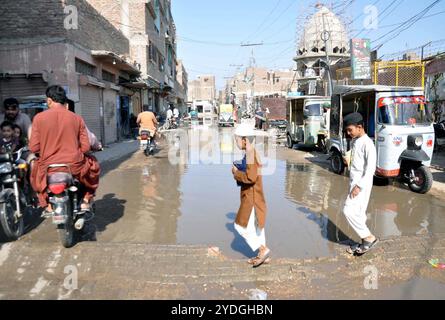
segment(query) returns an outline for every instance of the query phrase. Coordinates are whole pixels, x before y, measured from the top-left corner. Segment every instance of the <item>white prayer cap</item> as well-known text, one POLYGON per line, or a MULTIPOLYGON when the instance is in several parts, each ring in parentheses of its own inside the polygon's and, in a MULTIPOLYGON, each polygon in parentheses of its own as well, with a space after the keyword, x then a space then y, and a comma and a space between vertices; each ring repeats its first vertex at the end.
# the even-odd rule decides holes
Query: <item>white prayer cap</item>
POLYGON ((241 137, 251 137, 256 135, 255 131, 252 125, 250 125, 246 123, 240 123, 235 130, 235 135, 241 137))

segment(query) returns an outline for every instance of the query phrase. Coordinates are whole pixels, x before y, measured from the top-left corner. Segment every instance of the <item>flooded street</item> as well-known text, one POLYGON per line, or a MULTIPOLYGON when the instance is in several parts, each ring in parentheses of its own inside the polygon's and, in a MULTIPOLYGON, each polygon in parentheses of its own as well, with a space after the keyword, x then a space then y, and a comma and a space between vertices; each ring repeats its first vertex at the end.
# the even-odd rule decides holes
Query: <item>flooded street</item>
POLYGON ((272 139, 257 138, 257 149, 263 161, 264 185, 268 209, 266 228, 267 245, 273 250, 273 262, 255 270, 246 264, 246 258, 254 255, 234 229, 233 224, 240 201, 240 191, 231 175, 231 163, 242 155, 234 149, 233 128, 212 130, 198 128, 166 132, 166 138, 159 142, 159 152, 148 158, 138 151, 125 160, 106 162, 103 166, 103 175, 96 201, 96 217, 87 225, 85 234, 73 248, 63 250, 54 227, 49 219, 33 227, 18 241, 0 245, 0 275, 4 281, 0 283, 0 298, 76 299, 86 297, 135 299, 184 298, 199 299, 248 298, 250 289, 258 288, 267 292, 270 299, 286 299, 443 298, 443 270, 432 268, 427 261, 434 258, 441 260, 445 251, 445 231, 444 202, 430 195, 416 195, 401 186, 375 186, 369 208, 369 225, 382 240, 375 252, 362 258, 350 257, 340 243, 349 237, 356 238, 344 219, 341 209, 346 198, 348 178, 328 172, 327 155, 288 149, 279 145, 272 139), (365 272, 370 266, 379 270, 379 290, 363 290, 365 272), (79 290, 65 290, 66 267, 75 265, 79 273, 79 290))
MULTIPOLYGON (((233 224, 239 205, 239 190, 231 174, 231 163, 203 163, 189 156, 186 164, 171 164, 168 157, 168 151, 165 144, 156 156, 148 159, 139 152, 117 169, 106 174, 102 181, 97 203, 97 216, 95 220, 98 241, 110 242, 127 242, 161 244, 195 244, 219 247, 225 255, 236 258, 251 256, 252 252, 234 230, 233 224)), ((347 192, 348 179, 329 172, 326 168, 326 156, 291 150, 278 146, 276 150, 276 160, 273 174, 264 176, 264 186, 268 209, 266 232, 268 244, 273 250, 275 257, 292 258, 303 258, 329 256, 335 254, 331 244, 346 240, 347 236, 356 237, 348 227, 341 211, 347 192)), ((391 236, 414 235, 445 232, 445 206, 443 201, 428 195, 417 195, 399 186, 375 186, 368 211, 370 227, 383 239, 391 236)), ((201 150, 213 146, 220 146, 214 150, 223 154, 231 153, 234 146, 231 129, 221 129, 216 137, 205 138, 200 144, 201 150)), ((202 137, 203 131, 193 133, 202 137)))

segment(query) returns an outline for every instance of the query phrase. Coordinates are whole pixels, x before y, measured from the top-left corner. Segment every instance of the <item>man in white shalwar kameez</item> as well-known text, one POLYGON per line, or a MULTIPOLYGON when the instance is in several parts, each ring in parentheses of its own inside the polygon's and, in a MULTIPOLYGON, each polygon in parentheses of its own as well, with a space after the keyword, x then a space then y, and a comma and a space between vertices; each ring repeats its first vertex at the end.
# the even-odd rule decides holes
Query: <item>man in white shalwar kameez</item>
POLYGON ((354 113, 345 117, 344 122, 344 127, 348 135, 353 139, 352 144, 350 172, 349 194, 344 206, 343 212, 349 224, 362 240, 362 245, 351 247, 350 252, 361 255, 369 251, 378 243, 379 239, 372 234, 367 225, 367 213, 366 213, 370 198, 373 185, 373 179, 376 168, 376 151, 374 143, 365 132, 364 128, 363 117, 358 113, 354 113))

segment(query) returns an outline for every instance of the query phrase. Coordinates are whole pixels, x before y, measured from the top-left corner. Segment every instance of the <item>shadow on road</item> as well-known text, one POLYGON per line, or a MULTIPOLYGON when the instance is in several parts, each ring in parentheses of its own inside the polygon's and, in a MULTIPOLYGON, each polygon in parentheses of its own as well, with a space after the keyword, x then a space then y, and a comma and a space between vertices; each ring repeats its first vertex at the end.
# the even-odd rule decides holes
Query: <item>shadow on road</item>
POLYGON ((229 220, 229 221, 226 225, 227 230, 228 230, 234 234, 234 238, 231 244, 231 248, 235 251, 239 252, 245 256, 250 258, 254 255, 251 249, 247 244, 245 240, 239 234, 235 229, 234 226, 234 222, 236 217, 236 213, 232 212, 231 212, 226 215, 229 220))
POLYGON ((103 195, 102 199, 95 201, 95 216, 93 220, 85 225, 84 234, 81 241, 97 241, 96 232, 104 232, 108 225, 115 223, 123 217, 125 209, 126 200, 118 199, 115 194, 108 194, 104 196, 103 195))
POLYGON ((442 183, 445 183, 445 172, 435 172, 434 171, 433 176, 434 181, 442 183))

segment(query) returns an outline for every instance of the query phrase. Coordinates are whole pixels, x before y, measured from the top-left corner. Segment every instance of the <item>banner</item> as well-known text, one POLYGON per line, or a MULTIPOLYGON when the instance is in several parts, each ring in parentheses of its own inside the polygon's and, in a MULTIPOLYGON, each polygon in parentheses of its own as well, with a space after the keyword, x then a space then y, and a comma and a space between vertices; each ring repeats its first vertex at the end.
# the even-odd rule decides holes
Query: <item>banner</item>
POLYGON ((351 39, 351 74, 352 80, 371 80, 372 78, 371 50, 370 39, 351 39))

